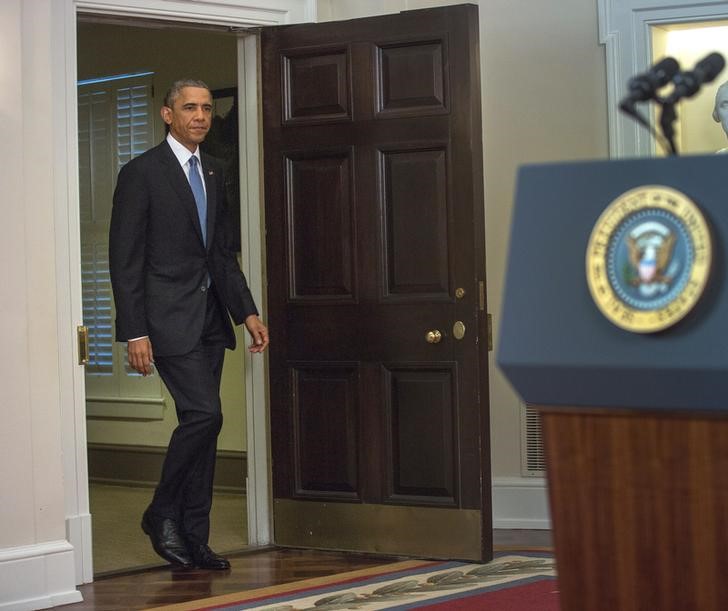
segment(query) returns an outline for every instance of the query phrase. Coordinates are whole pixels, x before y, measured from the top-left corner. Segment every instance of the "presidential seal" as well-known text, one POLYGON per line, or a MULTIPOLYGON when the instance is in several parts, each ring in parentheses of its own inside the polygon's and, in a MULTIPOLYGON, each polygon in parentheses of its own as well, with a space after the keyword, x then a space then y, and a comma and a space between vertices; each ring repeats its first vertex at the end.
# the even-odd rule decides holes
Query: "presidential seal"
POLYGON ((664 186, 643 186, 631 190, 618 197, 605 209, 592 230, 586 254, 586 275, 592 298, 603 315, 614 324, 631 332, 648 333, 664 330, 681 320, 699 300, 706 286, 711 264, 711 241, 708 225, 700 209, 685 194, 664 186))

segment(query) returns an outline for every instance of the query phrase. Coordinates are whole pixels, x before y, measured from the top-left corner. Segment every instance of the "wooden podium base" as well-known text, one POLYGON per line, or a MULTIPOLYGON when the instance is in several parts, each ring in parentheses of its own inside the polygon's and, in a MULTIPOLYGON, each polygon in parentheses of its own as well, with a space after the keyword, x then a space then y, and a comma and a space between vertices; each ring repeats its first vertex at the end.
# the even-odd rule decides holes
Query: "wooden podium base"
POLYGON ((724 611, 728 609, 728 415, 664 412, 534 406, 540 411, 541 417, 562 611, 724 611))

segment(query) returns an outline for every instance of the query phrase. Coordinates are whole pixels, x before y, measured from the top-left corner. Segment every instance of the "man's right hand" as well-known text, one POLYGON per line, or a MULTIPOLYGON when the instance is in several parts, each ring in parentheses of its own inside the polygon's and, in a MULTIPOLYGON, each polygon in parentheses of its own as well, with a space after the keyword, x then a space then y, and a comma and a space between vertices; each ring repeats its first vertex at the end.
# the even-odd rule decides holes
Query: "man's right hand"
POLYGON ((128 341, 128 357, 130 367, 144 376, 152 374, 153 355, 151 343, 148 337, 128 341))

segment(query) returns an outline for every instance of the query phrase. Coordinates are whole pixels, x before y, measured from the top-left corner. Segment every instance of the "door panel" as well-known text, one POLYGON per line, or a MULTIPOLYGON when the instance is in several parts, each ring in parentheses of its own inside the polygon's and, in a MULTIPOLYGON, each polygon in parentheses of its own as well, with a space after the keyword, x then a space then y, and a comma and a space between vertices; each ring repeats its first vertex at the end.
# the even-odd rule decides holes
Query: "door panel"
POLYGON ((283 125, 308 124, 317 124, 323 121, 351 120, 351 95, 349 77, 350 58, 347 47, 335 49, 318 49, 308 48, 303 51, 289 51, 281 54, 283 85, 283 125))
POLYGON ((415 296, 429 300, 440 298, 450 301, 449 289, 448 218, 446 145, 435 149, 422 149, 378 151, 380 156, 382 204, 383 233, 385 246, 383 275, 386 299, 399 298, 408 300, 415 296))
POLYGON ((352 150, 347 150, 311 153, 290 153, 286 155, 286 186, 287 215, 290 239, 288 268, 291 274, 289 300, 302 303, 312 301, 342 302, 352 300, 356 274, 354 236, 354 207, 352 150))
POLYGON ((295 364, 291 367, 293 403, 295 460, 296 497, 321 498, 347 500, 359 500, 358 487, 357 449, 358 431, 357 423, 358 405, 358 369, 356 364, 336 363, 332 364, 318 363, 314 365, 306 364, 295 364))
POLYGON ((387 472, 390 477, 388 493, 383 502, 407 503, 449 507, 458 507, 457 472, 457 372, 453 363, 431 363, 427 365, 420 363, 384 364, 387 448, 388 455, 387 472))
POLYGON ((448 80, 445 71, 443 40, 431 42, 416 42, 405 44, 380 45, 376 47, 376 86, 378 107, 376 113, 378 118, 394 118, 408 116, 429 115, 435 112, 447 113, 446 105, 448 80))
POLYGON ((485 304, 479 298, 479 284, 485 281, 476 6, 459 6, 342 22, 263 29, 262 39, 269 324, 274 343, 270 356, 275 541, 280 544, 486 560, 492 555, 485 304), (456 320, 466 329, 460 340, 452 332, 456 320))

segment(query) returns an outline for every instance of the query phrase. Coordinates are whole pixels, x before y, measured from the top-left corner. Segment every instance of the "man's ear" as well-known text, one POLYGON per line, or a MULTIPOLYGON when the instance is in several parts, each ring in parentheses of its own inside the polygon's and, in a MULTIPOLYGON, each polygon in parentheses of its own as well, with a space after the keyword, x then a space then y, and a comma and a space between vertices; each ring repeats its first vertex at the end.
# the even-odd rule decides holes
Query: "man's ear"
POLYGON ((172 111, 169 107, 165 106, 162 106, 161 109, 160 113, 163 120, 166 124, 171 125, 172 121, 171 115, 172 111))

